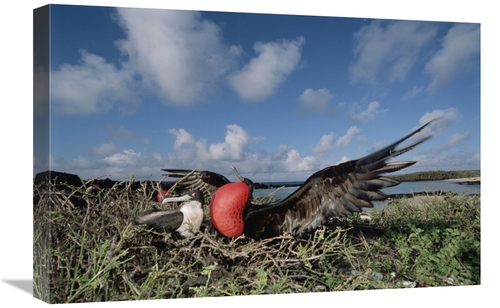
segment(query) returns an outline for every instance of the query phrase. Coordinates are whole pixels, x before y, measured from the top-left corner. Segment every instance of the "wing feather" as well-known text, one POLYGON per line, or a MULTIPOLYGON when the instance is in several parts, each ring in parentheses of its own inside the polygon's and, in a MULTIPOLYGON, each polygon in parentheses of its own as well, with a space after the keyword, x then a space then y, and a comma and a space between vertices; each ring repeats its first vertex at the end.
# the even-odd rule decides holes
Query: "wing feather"
POLYGON ((151 228, 152 228, 158 232, 172 232, 179 228, 182 224, 184 218, 183 213, 177 210, 168 210, 166 211, 153 208, 144 212, 137 216, 134 220, 135 224, 140 225, 146 225, 151 228))
POLYGON ((222 186, 230 182, 227 178, 220 174, 214 172, 208 171, 201 171, 182 169, 160 169, 164 171, 169 173, 162 175, 164 176, 178 179, 172 184, 175 185, 175 192, 179 194, 184 191, 193 190, 201 190, 204 194, 206 196, 210 198, 217 189, 222 186))
POLYGON ((245 234, 258 238, 275 236, 285 232, 296 234, 317 227, 332 217, 349 215, 354 212, 360 212, 364 208, 374 207, 372 201, 384 200, 386 196, 380 189, 395 186, 400 182, 382 175, 393 172, 409 167, 417 162, 412 161, 406 162, 388 162, 388 160, 409 151, 432 136, 427 136, 407 146, 397 149, 396 147, 428 126, 434 120, 429 122, 395 142, 371 154, 361 158, 325 168, 311 175, 300 188, 283 200, 274 203, 266 207, 248 211, 245 220, 245 234), (272 227, 262 225, 263 223, 273 225, 272 227))
MULTIPOLYGON (((201 190, 209 201, 210 202, 212 196, 217 189, 230 182, 225 176, 211 171, 201 171, 182 169, 160 169, 168 173, 162 175, 170 178, 177 178, 177 180, 169 186, 174 187, 174 192, 179 195, 188 190, 201 190)), ((254 198, 252 202, 257 205, 268 204, 271 200, 275 200, 274 194, 267 196, 262 196, 254 198)))

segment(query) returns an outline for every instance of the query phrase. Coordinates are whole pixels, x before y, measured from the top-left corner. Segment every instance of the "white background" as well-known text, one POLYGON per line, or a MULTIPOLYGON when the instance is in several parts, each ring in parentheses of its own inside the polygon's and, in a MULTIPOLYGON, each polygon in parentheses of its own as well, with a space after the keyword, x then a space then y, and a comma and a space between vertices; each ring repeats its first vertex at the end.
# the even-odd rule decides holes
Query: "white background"
MULTIPOLYGON (((499 13, 493 1, 384 1, 355 1, 330 4, 326 1, 305 1, 289 2, 253 1, 246 3, 235 1, 177 1, 173 3, 142 0, 138 1, 66 1, 58 4, 64 4, 182 9, 271 13, 330 16, 453 21, 481 23, 481 118, 482 138, 481 143, 482 179, 482 265, 481 286, 465 287, 452 287, 400 290, 363 291, 288 295, 256 296, 210 299, 166 300, 130 302, 90 303, 90 307, 163 307, 169 304, 205 305, 234 306, 242 303, 252 305, 264 303, 269 304, 315 304, 328 306, 401 307, 411 306, 454 307, 494 306, 498 301, 496 285, 500 279, 497 260, 498 230, 498 203, 489 192, 494 192, 492 177, 498 169, 493 160, 498 139, 497 118, 499 101, 495 92, 499 87, 498 71, 499 67, 497 58, 500 53, 497 42, 500 36, 498 23, 495 19, 499 13), (493 297, 490 305, 484 305, 493 297)), ((33 308, 46 304, 32 297, 32 160, 33 150, 32 131, 33 45, 32 31, 33 9, 49 4, 41 1, 5 2, 1 11, 1 77, 2 110, 0 123, 2 135, 2 162, 1 191, 2 195, 1 234, 0 291, 2 306, 7 307, 26 304, 33 308)))

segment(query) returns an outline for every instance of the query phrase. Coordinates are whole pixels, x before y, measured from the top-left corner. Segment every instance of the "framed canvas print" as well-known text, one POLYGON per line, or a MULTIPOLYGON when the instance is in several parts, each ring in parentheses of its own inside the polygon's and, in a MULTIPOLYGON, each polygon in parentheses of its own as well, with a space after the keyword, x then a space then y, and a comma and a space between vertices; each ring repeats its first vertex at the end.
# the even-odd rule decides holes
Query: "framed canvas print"
POLYGON ((33 296, 48 303, 85 303, 187 298, 238 297, 285 294, 321 294, 338 292, 475 286, 481 284, 480 155, 480 23, 376 19, 344 17, 67 5, 48 5, 33 10, 34 57, 33 258, 33 296))

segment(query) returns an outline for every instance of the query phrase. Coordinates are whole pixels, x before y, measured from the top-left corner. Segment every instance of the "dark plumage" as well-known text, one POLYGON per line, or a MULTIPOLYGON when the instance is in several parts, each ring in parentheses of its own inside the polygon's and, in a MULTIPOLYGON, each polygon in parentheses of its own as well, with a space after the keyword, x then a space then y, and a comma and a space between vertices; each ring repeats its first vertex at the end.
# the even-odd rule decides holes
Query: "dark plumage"
MULTIPOLYGON (((169 182, 168 187, 169 191, 172 191, 175 195, 182 191, 193 189, 199 190, 203 192, 209 202, 216 191, 221 187, 227 184, 231 183, 225 176, 211 171, 201 171, 182 169, 161 169, 161 170, 169 173, 163 174, 164 177, 172 178, 176 178, 176 181, 169 182)), ((253 204, 265 204, 270 202, 270 200, 274 198, 271 196, 260 196, 252 199, 253 204)), ((246 179, 247 183, 251 183, 253 185, 250 180, 246 179)))
POLYGON ((196 189, 202 191, 209 199, 216 190, 226 184, 231 183, 228 179, 222 175, 214 172, 208 171, 196 171, 184 169, 161 169, 161 170, 169 173, 163 175, 163 176, 172 178, 176 178, 180 180, 169 183, 169 187, 174 189, 175 192, 188 190, 189 189, 196 189))
MULTIPOLYGON (((287 233, 298 235, 304 232, 318 227, 332 217, 346 216, 356 212, 361 212, 363 208, 373 207, 372 201, 384 200, 386 196, 380 189, 400 184, 395 180, 382 175, 393 172, 412 166, 416 161, 402 162, 388 162, 388 160, 409 151, 423 142, 431 138, 431 136, 424 137, 413 143, 400 149, 396 149, 397 146, 422 130, 429 125, 431 121, 397 141, 367 156, 325 168, 316 172, 308 178, 300 188, 283 200, 265 205, 258 205, 253 202, 250 195, 249 199, 238 203, 235 198, 213 198, 209 207, 220 209, 227 208, 228 213, 234 213, 235 209, 244 208, 241 219, 244 223, 243 233, 247 236, 255 238, 267 238, 287 233)), ((189 180, 193 187, 204 189, 209 193, 216 191, 217 187, 213 183, 227 178, 213 173, 198 173, 194 172, 189 180)), ((245 183, 252 192, 252 182, 238 175, 241 183, 245 183)), ((231 233, 233 237, 240 235, 231 233)), ((215 226, 217 221, 212 221, 215 226)), ((235 225, 241 224, 237 221, 235 225)))

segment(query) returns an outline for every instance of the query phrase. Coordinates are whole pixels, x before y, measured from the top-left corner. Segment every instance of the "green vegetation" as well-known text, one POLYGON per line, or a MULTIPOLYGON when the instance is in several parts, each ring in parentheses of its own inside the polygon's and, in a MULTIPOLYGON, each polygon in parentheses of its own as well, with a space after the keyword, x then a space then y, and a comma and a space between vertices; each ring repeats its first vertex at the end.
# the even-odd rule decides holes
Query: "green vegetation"
POLYGON ((96 196, 86 189, 92 182, 88 182, 82 187, 69 187, 69 191, 45 190, 35 186, 34 223, 34 296, 51 303, 63 303, 241 295, 358 290, 480 284, 480 195, 433 195, 399 199, 383 209, 366 213, 371 219, 356 215, 345 220, 333 221, 302 238, 294 238, 288 235, 261 241, 240 237, 233 239, 224 238, 207 224, 195 238, 178 240, 129 223, 138 213, 157 204, 145 190, 134 192, 126 182, 96 196))
POLYGON ((448 171, 437 170, 435 171, 430 171, 418 172, 400 175, 395 175, 390 177, 400 181, 420 181, 437 180, 456 179, 465 178, 480 177, 480 170, 470 170, 448 171))

